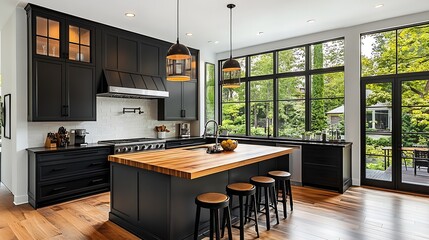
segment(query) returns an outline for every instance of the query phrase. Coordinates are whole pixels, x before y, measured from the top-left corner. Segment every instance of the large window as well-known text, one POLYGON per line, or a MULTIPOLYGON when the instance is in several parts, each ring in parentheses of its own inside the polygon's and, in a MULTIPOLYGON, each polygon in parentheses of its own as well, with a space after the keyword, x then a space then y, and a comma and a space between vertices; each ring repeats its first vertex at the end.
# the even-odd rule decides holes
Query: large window
POLYGON ((246 124, 245 89, 245 84, 241 82, 241 86, 238 88, 222 88, 222 119, 221 126, 222 124, 222 129, 233 135, 246 135, 246 124))
POLYGON ((242 81, 240 89, 223 89, 221 96, 221 120, 223 128, 229 130, 229 134, 267 137, 270 136, 290 138, 301 138, 304 133, 308 131, 320 132, 332 128, 337 128, 344 133, 344 39, 337 39, 319 43, 245 56, 237 58, 242 67, 242 81))

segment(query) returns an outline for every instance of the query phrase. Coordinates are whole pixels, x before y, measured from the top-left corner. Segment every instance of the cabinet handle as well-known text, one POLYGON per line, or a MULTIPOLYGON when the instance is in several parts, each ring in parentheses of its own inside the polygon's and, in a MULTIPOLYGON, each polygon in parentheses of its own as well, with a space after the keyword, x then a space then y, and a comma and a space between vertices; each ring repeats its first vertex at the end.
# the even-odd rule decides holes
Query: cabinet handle
POLYGON ((66 189, 66 187, 60 187, 52 189, 52 191, 58 191, 66 189))
POLYGON ((69 115, 69 106, 67 105, 63 105, 63 114, 61 114, 65 117, 68 117, 69 115))
POLYGON ((104 163, 98 162, 100 163, 91 163, 90 166, 96 166, 106 164, 104 163))
POLYGON ((56 168, 52 169, 52 171, 61 171, 67 169, 65 168, 56 168))
POLYGON ((186 110, 181 110, 181 117, 186 117, 186 110))
POLYGON ((99 179, 95 179, 90 182, 95 183, 100 182, 104 180, 105 179, 101 178, 99 179))

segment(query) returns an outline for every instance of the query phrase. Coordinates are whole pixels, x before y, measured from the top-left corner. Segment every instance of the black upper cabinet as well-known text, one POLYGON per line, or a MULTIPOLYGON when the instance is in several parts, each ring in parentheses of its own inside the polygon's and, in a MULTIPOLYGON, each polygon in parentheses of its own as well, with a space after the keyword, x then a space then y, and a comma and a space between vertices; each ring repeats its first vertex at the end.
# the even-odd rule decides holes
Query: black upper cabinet
POLYGON ((146 37, 137 34, 115 29, 106 29, 103 34, 103 40, 104 44, 103 48, 104 60, 104 68, 111 70, 115 70, 127 72, 138 73, 153 76, 165 76, 164 72, 160 71, 163 64, 161 61, 160 56, 161 48, 166 43, 152 39, 146 39, 146 37))
MULTIPOLYGON (((199 51, 195 50, 191 50, 192 57, 191 66, 191 81, 182 82, 166 81, 165 82, 167 89, 169 92, 169 97, 164 99, 160 99, 158 103, 158 120, 198 120, 198 57, 199 51)), ((164 58, 165 60, 165 53, 164 58)))
POLYGON ((26 7, 28 19, 28 59, 29 69, 28 88, 29 96, 28 121, 96 121, 96 109, 95 62, 95 28, 84 21, 70 17, 66 15, 51 11, 32 5, 26 7))

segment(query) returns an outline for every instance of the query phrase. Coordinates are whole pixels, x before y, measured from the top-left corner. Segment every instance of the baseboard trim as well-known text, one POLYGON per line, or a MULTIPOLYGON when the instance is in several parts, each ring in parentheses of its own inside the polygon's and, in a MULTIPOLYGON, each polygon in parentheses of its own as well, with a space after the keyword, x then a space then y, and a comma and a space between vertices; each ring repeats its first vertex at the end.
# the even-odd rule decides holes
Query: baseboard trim
POLYGON ((361 186, 360 179, 361 178, 352 178, 352 186, 361 186))
POLYGON ((20 196, 14 196, 14 203, 15 205, 19 205, 28 203, 28 195, 22 195, 20 196))

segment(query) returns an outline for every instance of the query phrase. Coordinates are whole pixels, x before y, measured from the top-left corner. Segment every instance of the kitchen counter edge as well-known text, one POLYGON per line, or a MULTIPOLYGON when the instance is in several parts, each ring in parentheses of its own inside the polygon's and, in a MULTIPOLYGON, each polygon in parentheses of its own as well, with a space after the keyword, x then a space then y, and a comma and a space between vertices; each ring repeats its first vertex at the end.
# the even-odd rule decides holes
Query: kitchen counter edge
POLYGON ((91 143, 86 146, 77 146, 57 147, 53 148, 39 147, 29 148, 25 149, 29 152, 38 153, 57 152, 60 152, 69 151, 86 149, 91 148, 111 147, 112 147, 112 145, 106 144, 91 143))

